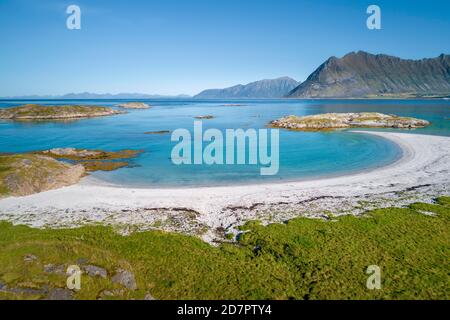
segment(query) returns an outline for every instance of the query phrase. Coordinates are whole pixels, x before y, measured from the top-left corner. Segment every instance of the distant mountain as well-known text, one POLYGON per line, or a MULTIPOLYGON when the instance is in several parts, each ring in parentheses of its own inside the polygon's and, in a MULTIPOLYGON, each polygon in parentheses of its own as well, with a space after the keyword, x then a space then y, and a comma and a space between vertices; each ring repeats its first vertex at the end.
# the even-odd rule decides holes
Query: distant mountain
POLYGON ((302 83, 290 92, 286 97, 293 98, 334 98, 401 97, 448 96, 450 92, 450 55, 443 54, 438 57, 418 60, 407 60, 383 54, 376 55, 360 51, 350 53, 341 58, 331 57, 317 69, 302 83))
POLYGON ((280 77, 282 78, 261 80, 244 85, 239 84, 235 86, 223 89, 211 89, 203 91, 194 97, 195 98, 211 99, 244 98, 279 98, 285 96, 300 83, 290 77, 280 77))
POLYGON ((24 100, 43 99, 147 99, 170 98, 190 98, 190 95, 178 95, 174 96, 162 95, 157 95, 134 93, 127 93, 111 94, 107 93, 105 94, 101 94, 86 92, 81 93, 71 93, 63 95, 33 95, 25 96, 7 97, 3 97, 3 99, 20 99, 24 100))

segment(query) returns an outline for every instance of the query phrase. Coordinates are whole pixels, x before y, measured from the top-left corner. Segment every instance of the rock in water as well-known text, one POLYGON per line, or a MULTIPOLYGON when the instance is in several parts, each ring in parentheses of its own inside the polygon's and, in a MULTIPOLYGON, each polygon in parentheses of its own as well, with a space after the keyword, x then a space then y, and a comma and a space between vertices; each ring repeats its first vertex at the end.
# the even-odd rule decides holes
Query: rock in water
POLYGON ((195 116, 195 119, 206 120, 212 119, 215 117, 211 115, 203 115, 201 116, 195 116))
POLYGON ((130 102, 128 103, 119 104, 116 106, 126 109, 147 109, 151 108, 151 106, 147 104, 139 102, 130 102))
POLYGON ((304 116, 301 117, 292 115, 275 120, 270 123, 272 127, 306 131, 311 130, 325 130, 345 128, 354 128, 358 127, 375 128, 404 128, 408 129, 425 127, 430 124, 428 121, 424 120, 406 117, 401 117, 394 115, 388 115, 380 113, 370 112, 365 113, 332 113, 304 116))
POLYGON ((108 107, 94 106, 67 105, 61 106, 46 106, 34 104, 29 104, 10 108, 4 108, 0 109, 0 119, 21 120, 63 120, 78 119, 113 115, 125 113, 123 111, 119 111, 108 107))

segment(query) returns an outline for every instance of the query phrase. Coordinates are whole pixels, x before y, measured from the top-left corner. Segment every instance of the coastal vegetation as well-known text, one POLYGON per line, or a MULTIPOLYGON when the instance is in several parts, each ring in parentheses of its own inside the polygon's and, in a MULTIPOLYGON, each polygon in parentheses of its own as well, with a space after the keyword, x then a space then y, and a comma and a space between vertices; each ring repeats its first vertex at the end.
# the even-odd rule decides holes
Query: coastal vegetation
POLYGON ((46 106, 35 104, 28 104, 20 106, 0 109, 0 119, 19 120, 65 120, 87 118, 105 116, 120 114, 124 113, 123 111, 119 111, 108 107, 97 106, 77 105, 46 106))
POLYGON ((83 165, 83 166, 87 172, 102 171, 111 171, 128 166, 130 162, 122 160, 134 158, 144 151, 140 150, 126 150, 114 151, 92 150, 69 148, 56 148, 37 152, 35 153, 54 158, 58 160, 65 160, 83 165), (116 161, 121 160, 123 161, 116 161))
POLYGON ((61 159, 79 161, 96 160, 98 161, 103 160, 108 161, 106 160, 126 159, 133 158, 143 152, 142 150, 129 150, 129 149, 117 151, 90 150, 85 149, 65 148, 55 148, 53 149, 36 152, 37 154, 41 154, 58 159, 61 159))
POLYGON ((15 154, 11 155, 0 155, 0 198, 6 196, 23 196, 35 193, 63 187, 77 183, 85 174, 85 168, 81 165, 74 165, 58 161, 52 158, 40 155, 30 154, 15 154))
POLYGON ((24 226, 14 226, 7 222, 0 222, 0 299, 34 299, 55 297, 55 291, 64 297, 79 299, 317 299, 449 299, 450 285, 448 270, 448 261, 450 257, 450 197, 439 197, 433 204, 416 203, 404 208, 388 208, 375 210, 359 216, 345 216, 329 220, 298 218, 283 223, 264 226, 254 220, 241 226, 242 232, 233 243, 224 238, 224 242, 215 248, 195 237, 158 231, 137 232, 124 237, 106 226, 87 226, 75 229, 36 229, 24 226), (67 292, 65 269, 74 263, 82 268, 81 290, 67 292), (365 272, 370 264, 380 266, 382 285, 381 290, 370 290, 365 286, 369 275, 365 272))
POLYGON ((428 121, 409 117, 401 117, 394 115, 390 115, 374 112, 364 112, 360 113, 331 113, 303 116, 299 116, 291 115, 271 122, 270 125, 276 128, 283 128, 295 130, 302 130, 306 131, 311 130, 328 130, 333 129, 356 128, 396 128, 409 129, 426 127, 430 124, 428 121))
POLYGON ((68 148, 58 148, 54 149, 36 152, 19 154, 6 154, 0 155, 0 197, 11 196, 23 196, 59 188, 75 184, 88 172, 99 171, 112 171, 129 165, 129 162, 122 160, 133 158, 142 152, 141 150, 123 150, 114 152, 98 150, 91 150, 68 148))

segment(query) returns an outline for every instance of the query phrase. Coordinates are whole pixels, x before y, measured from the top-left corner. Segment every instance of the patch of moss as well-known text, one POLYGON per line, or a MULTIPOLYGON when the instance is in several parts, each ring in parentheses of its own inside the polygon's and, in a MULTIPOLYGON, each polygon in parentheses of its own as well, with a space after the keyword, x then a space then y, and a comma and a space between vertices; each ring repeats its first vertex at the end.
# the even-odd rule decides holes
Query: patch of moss
POLYGON ((127 149, 118 151, 89 150, 74 149, 75 150, 73 154, 61 154, 50 152, 53 150, 45 151, 34 152, 34 154, 40 154, 62 160, 82 161, 93 160, 110 160, 125 159, 134 158, 144 151, 142 150, 131 150, 127 149), (86 155, 81 152, 86 151, 92 153, 86 155))
POLYGON ((81 118, 85 118, 95 116, 102 116, 123 113, 108 107, 97 106, 79 105, 43 106, 45 105, 31 104, 24 105, 15 107, 0 109, 0 118, 6 119, 19 120, 42 119, 60 119, 81 118))
POLYGON ((10 195, 21 196, 52 189, 57 187, 66 186, 77 182, 84 172, 83 170, 71 170, 77 169, 66 163, 59 162, 51 158, 39 155, 29 154, 15 154, 13 155, 0 155, 0 195, 6 196, 10 195))
MULTIPOLYGON (((44 274, 42 270, 44 264, 76 264, 77 259, 86 258, 91 263, 106 268, 110 273, 120 266, 134 271, 139 289, 134 292, 125 292, 119 298, 142 298, 148 292, 158 299, 449 299, 450 287, 448 263, 450 257, 449 198, 439 198, 435 204, 426 206, 426 210, 435 210, 436 216, 427 216, 415 211, 425 209, 424 204, 415 204, 408 208, 389 208, 372 211, 361 217, 345 216, 334 222, 302 218, 293 219, 286 223, 263 226, 255 221, 247 223, 242 229, 249 230, 240 237, 237 244, 223 244, 218 247, 210 246, 197 238, 178 234, 155 231, 136 233, 129 236, 120 236, 108 227, 94 226, 65 230, 34 229, 22 226, 13 226, 7 222, 0 223, 0 280, 13 287, 22 284, 47 285, 64 287, 66 278, 44 274), (370 290, 366 288, 367 266, 376 264, 381 268, 382 290, 370 290), (24 263, 23 256, 33 254, 40 258, 38 262, 24 263)), ((101 291, 115 289, 110 281, 83 275, 81 291, 74 295, 79 299, 95 299, 101 291)), ((28 298, 9 293, 5 298, 28 298)))
POLYGON ((127 167, 130 163, 121 161, 123 162, 92 161, 80 161, 82 162, 78 162, 83 165, 85 168, 87 172, 102 171, 112 171, 120 168, 127 167))

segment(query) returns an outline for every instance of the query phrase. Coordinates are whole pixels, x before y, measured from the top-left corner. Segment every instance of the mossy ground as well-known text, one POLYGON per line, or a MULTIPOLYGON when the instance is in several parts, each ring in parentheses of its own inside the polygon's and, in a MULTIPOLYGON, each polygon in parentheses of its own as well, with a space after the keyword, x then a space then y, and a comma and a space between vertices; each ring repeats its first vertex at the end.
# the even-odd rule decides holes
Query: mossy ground
POLYGON ((30 190, 38 189, 41 186, 45 185, 50 177, 55 178, 56 175, 61 174, 67 169, 67 165, 56 161, 50 158, 32 154, 14 154, 12 155, 0 155, 0 197, 11 195, 22 195, 23 190, 19 187, 27 185, 30 190))
POLYGON ((54 158, 58 160, 68 160, 74 163, 78 163, 83 165, 87 172, 104 171, 112 171, 129 166, 129 161, 114 161, 119 160, 130 159, 138 156, 144 150, 132 150, 124 149, 126 150, 114 151, 91 150, 94 154, 87 156, 81 156, 78 154, 72 154, 64 155, 54 154, 50 152, 33 152, 36 154, 40 154, 54 158))
MULTIPOLYGON (((389 208, 372 211, 360 217, 346 216, 333 221, 300 218, 294 219, 284 224, 273 224, 265 227, 254 221, 246 224, 240 229, 249 230, 242 234, 236 244, 225 243, 215 248, 197 238, 179 234, 150 231, 121 236, 108 227, 92 226, 75 229, 45 230, 0 223, 0 281, 11 287, 39 287, 47 285, 64 287, 66 277, 44 274, 41 267, 45 264, 75 264, 79 258, 89 259, 89 263, 106 268, 110 273, 120 266, 130 270, 135 274, 139 290, 132 292, 125 292, 119 298, 143 298, 146 292, 158 299, 412 299, 450 299, 449 263, 450 253, 450 197, 442 197, 434 204, 416 203, 407 208, 389 208), (365 287, 368 275, 364 272, 369 265, 377 265, 381 268, 382 290, 369 290, 365 287), (26 254, 36 255, 40 260, 34 262, 23 262, 26 254)), ((76 298, 95 299, 101 290, 115 287, 107 280, 82 276, 82 290, 76 293, 76 298)), ((31 298, 8 293, 0 293, 0 298, 31 298)))
POLYGON ((0 110, 0 118, 24 119, 31 118, 29 117, 39 119, 39 118, 56 117, 67 118, 74 114, 82 115, 84 117, 89 117, 89 116, 103 113, 107 114, 114 110, 108 107, 96 106, 74 105, 48 106, 41 105, 35 104, 28 104, 20 106, 8 108, 0 110))

